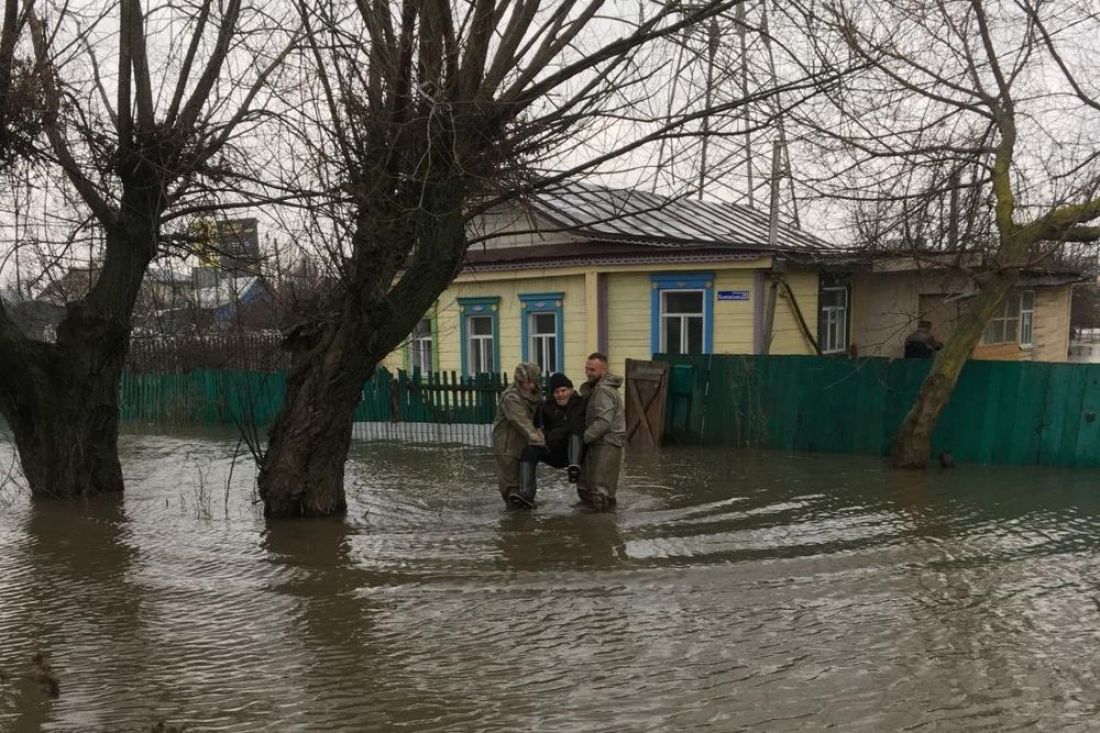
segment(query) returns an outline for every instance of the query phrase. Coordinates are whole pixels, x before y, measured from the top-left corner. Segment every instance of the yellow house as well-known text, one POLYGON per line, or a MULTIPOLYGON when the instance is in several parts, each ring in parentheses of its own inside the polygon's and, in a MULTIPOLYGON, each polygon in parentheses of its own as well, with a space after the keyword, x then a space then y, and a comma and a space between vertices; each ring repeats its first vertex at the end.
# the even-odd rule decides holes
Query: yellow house
POLYGON ((456 372, 509 371, 521 359, 538 362, 546 372, 560 371, 581 378, 586 355, 597 350, 608 354, 612 372, 622 373, 627 359, 650 359, 654 353, 760 353, 764 348, 765 303, 771 278, 782 280, 771 322, 770 354, 813 354, 819 276, 813 269, 784 266, 782 252, 812 253, 827 250, 827 244, 781 222, 770 248, 768 215, 743 206, 664 197, 636 191, 616 190, 575 182, 535 197, 526 209, 501 211, 477 221, 464 268, 420 323, 405 346, 385 360, 387 367, 456 372), (795 311, 802 310, 804 327, 795 311))
MULTIPOLYGON (((922 307, 930 304, 918 286, 902 293, 895 278, 875 268, 845 252, 783 222, 770 231, 768 214, 736 204, 667 198, 648 193, 573 182, 537 194, 523 207, 494 212, 473 225, 466 265, 400 349, 383 362, 390 370, 452 371, 466 375, 487 371, 509 371, 521 360, 535 361, 547 372, 560 371, 580 379, 587 354, 598 350, 608 355, 612 372, 623 374, 626 359, 650 360, 655 353, 847 354, 853 344, 861 355, 899 356, 905 336, 914 329, 922 307)), ((1068 309, 1068 284, 1034 298, 1033 333, 1046 328, 1068 335, 1068 310, 1064 322, 1040 318, 1040 308, 1068 309)))

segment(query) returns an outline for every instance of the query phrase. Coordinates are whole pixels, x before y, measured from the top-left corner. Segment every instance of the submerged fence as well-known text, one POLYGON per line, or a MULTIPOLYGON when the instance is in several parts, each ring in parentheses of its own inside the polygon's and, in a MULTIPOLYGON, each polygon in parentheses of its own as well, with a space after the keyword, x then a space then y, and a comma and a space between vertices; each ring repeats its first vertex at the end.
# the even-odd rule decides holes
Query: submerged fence
MULTIPOLYGON (((458 442, 487 445, 498 398, 506 383, 505 375, 490 373, 465 378, 454 373, 408 374, 400 370, 395 376, 382 368, 363 386, 362 399, 356 409, 353 436, 360 438, 382 438, 432 442, 458 442)), ((120 415, 123 420, 166 426, 183 425, 247 427, 251 430, 271 424, 282 404, 286 387, 286 370, 267 373, 217 369, 197 369, 183 374, 137 374, 129 372, 123 375, 120 398, 120 415)))
MULTIPOLYGON (((812 451, 885 455, 932 362, 923 360, 852 359, 827 357, 702 355, 657 357, 672 364, 664 434, 672 442, 757 446, 789 451, 812 451)), ((946 450, 962 462, 1100 466, 1100 364, 970 361, 965 367, 949 404, 941 416, 933 438, 933 455, 946 450)))

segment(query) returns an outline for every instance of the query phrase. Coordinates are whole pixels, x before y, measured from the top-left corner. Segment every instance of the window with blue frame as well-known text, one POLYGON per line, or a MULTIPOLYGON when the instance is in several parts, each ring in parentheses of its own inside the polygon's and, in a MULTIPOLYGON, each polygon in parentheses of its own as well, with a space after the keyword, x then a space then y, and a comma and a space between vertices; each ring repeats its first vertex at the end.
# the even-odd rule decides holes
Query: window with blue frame
POLYGON ((651 345, 653 353, 684 354, 711 353, 713 344, 713 273, 701 272, 686 272, 652 275, 651 328, 651 345))
POLYGON ((537 363, 544 374, 550 374, 561 370, 564 362, 563 313, 563 292, 554 293, 520 294, 522 317, 521 326, 522 360, 537 363))
POLYGON ((459 298, 460 316, 461 362, 463 374, 468 376, 499 371, 499 297, 479 297, 475 298, 459 298))

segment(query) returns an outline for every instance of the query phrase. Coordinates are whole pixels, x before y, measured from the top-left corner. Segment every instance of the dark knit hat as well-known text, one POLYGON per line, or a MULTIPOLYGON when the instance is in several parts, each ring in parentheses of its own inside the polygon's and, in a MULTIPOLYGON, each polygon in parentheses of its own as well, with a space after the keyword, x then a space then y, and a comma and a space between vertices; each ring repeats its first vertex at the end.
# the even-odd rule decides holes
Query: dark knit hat
POLYGON ((561 373, 553 373, 549 380, 549 387, 551 392, 561 387, 567 387, 572 389, 574 386, 570 379, 565 375, 561 373))

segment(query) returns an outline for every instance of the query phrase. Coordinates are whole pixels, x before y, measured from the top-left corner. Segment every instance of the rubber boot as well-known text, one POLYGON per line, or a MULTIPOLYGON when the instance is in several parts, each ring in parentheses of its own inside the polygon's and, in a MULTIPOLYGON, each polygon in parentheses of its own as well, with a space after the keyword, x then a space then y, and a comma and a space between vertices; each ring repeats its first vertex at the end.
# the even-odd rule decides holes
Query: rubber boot
POLYGON ((571 434, 568 436, 567 449, 567 456, 568 464, 567 471, 569 483, 576 484, 579 479, 581 471, 580 466, 584 447, 583 436, 579 435, 571 434))
POLYGON ((520 481, 518 491, 513 493, 510 497, 514 506, 518 508, 530 508, 534 507, 537 488, 536 483, 536 471, 537 463, 521 462, 519 468, 519 475, 520 481))

